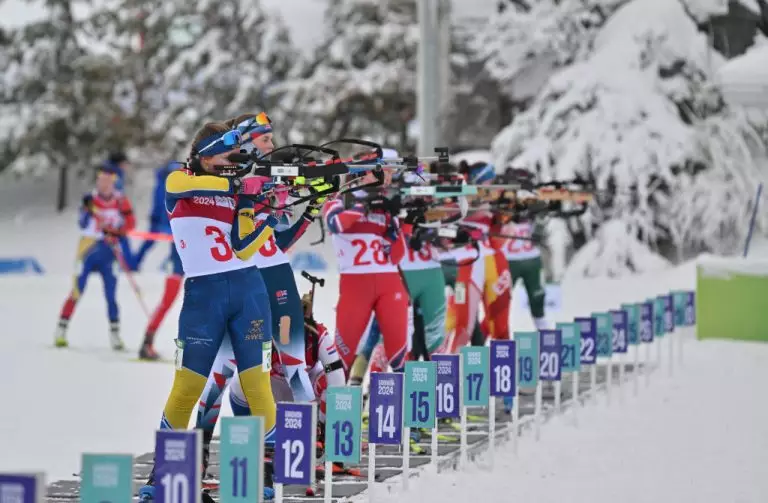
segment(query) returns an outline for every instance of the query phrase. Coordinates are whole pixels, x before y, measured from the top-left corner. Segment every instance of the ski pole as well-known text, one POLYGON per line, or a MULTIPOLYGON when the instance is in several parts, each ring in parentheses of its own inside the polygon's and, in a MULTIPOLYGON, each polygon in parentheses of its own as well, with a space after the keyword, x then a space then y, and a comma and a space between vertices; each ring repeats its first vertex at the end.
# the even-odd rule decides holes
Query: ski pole
POLYGON ((144 301, 139 287, 135 280, 121 251, 116 247, 120 245, 117 243, 111 246, 114 255, 117 260, 119 265, 126 276, 130 285, 136 296, 143 311, 148 319, 150 316, 149 311, 144 301))

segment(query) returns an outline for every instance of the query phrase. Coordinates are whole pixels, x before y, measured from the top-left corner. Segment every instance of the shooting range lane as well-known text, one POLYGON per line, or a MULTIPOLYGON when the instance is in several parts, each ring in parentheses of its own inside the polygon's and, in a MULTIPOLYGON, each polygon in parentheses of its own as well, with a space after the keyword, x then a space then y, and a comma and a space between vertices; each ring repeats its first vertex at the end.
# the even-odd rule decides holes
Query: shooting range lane
MULTIPOLYGON (((335 501, 360 494, 367 489, 368 462, 367 449, 367 424, 363 426, 363 457, 359 465, 348 467, 361 469, 361 477, 334 475, 332 495, 335 501)), ((488 437, 488 410, 484 408, 469 408, 467 441, 470 459, 486 449, 488 437)), ((402 473, 402 452, 399 446, 379 445, 376 452, 376 480, 380 482, 396 477, 402 473)), ((441 441, 438 450, 440 467, 455 467, 459 461, 459 431, 451 425, 440 424, 438 434, 454 438, 456 442, 441 441)), ((62 480, 51 483, 47 489, 47 501, 72 503, 80 498, 80 482, 76 480, 62 480)), ((147 453, 134 458, 134 497, 145 481, 152 467, 153 453, 147 453)), ((323 500, 322 479, 318 479, 318 492, 312 497, 305 496, 306 486, 286 486, 284 492, 284 502, 293 503, 323 500)), ((428 430, 418 444, 425 451, 417 455, 412 453, 410 459, 411 469, 429 463, 431 440, 428 430)), ((510 416, 504 412, 499 398, 496 407, 496 437, 503 436, 509 426, 510 416)), ((522 425, 534 414, 534 395, 520 397, 519 412, 522 425)), ((217 479, 220 472, 218 438, 214 438, 211 448, 211 463, 208 473, 217 479)), ((590 377, 588 372, 579 372, 579 400, 589 400, 590 377)), ((571 398, 571 374, 563 374, 562 401, 566 407, 571 398)), ((544 395, 544 418, 554 411, 554 397, 544 395)), ((600 386, 606 382, 606 365, 599 365, 597 371, 597 381, 600 386)), ((635 370, 633 364, 626 364, 627 380, 635 370)), ((612 380, 617 384, 619 376, 618 369, 614 365, 612 380)), ((218 501, 218 491, 212 490, 211 495, 218 501)), ((505 444, 497 445, 498 449, 510 448, 505 444)), ((641 364, 638 371, 644 372, 641 364)))

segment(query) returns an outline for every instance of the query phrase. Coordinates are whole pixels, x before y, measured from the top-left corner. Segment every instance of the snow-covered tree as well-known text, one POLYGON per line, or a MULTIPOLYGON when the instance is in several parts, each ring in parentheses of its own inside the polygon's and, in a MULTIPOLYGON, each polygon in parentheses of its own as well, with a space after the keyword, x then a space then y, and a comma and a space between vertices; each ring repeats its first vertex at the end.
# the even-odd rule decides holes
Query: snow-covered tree
MULTIPOLYGON (((676 260, 702 248, 724 252, 739 245, 745 229, 743 222, 750 205, 746 204, 757 183, 767 176, 757 168, 756 156, 765 156, 765 147, 746 116, 729 110, 709 78, 722 58, 714 54, 679 0, 633 0, 614 13, 592 40, 592 52, 553 74, 529 108, 500 133, 492 145, 498 165, 513 164, 535 168, 542 179, 582 177, 595 181, 599 197, 591 212, 568 225, 570 239, 558 241, 572 252, 592 240, 598 240, 578 251, 574 264, 597 262, 610 265, 605 272, 618 275, 622 270, 640 271, 652 264, 661 264, 659 254, 676 260)), ((596 274, 592 270, 579 266, 581 274, 596 274)))
POLYGON ((372 137, 396 146, 405 142, 407 121, 415 112, 416 61, 419 36, 416 21, 416 0, 330 0, 325 16, 327 39, 319 45, 312 59, 298 75, 275 89, 280 98, 283 109, 290 112, 288 125, 292 133, 291 140, 312 142, 347 136, 372 137))
POLYGON ((611 14, 629 0, 517 0, 502 4, 506 7, 482 30, 478 31, 473 41, 473 48, 484 62, 486 70, 498 81, 508 96, 519 106, 524 106, 541 88, 557 69, 585 59, 590 55, 595 35, 611 14))
POLYGON ((299 58, 293 47, 282 19, 266 12, 258 0, 228 0, 189 2, 182 0, 167 1, 153 0, 122 0, 119 6, 111 6, 90 20, 96 32, 119 41, 123 64, 119 99, 125 111, 126 120, 136 132, 137 143, 146 147, 154 146, 169 156, 178 146, 179 138, 189 138, 202 123, 208 120, 223 120, 246 112, 269 111, 276 104, 268 98, 267 88, 285 77, 299 58))
POLYGON ((298 59, 282 20, 267 13, 258 0, 229 0, 190 2, 183 0, 119 0, 94 5, 86 0, 46 0, 46 19, 5 33, 0 38, 0 55, 5 71, 1 81, 3 121, 0 130, 0 150, 7 165, 16 172, 43 171, 52 167, 61 171, 61 208, 71 167, 85 169, 103 161, 108 151, 118 149, 132 151, 138 164, 153 165, 177 154, 204 120, 223 120, 241 113, 268 110, 276 104, 268 99, 267 87, 284 78, 298 59))
POLYGON ((6 166, 19 173, 41 170, 51 167, 59 170, 60 181, 58 207, 62 208, 65 202, 67 174, 71 170, 89 168, 104 157, 108 149, 121 146, 121 138, 112 125, 118 111, 113 100, 117 63, 110 55, 89 53, 78 38, 79 22, 74 15, 76 1, 70 0, 48 0, 45 5, 47 18, 8 33, 3 50, 7 63, 3 78, 3 118, 4 126, 0 132, 0 142, 5 153, 6 166))

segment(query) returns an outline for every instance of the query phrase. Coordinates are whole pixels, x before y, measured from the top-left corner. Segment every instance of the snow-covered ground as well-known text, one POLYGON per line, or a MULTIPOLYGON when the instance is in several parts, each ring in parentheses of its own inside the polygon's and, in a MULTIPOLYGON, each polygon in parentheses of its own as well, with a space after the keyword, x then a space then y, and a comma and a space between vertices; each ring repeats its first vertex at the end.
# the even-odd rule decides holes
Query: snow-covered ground
POLYGON ((768 345, 718 341, 698 342, 691 338, 685 344, 684 365, 670 378, 665 369, 655 370, 649 388, 641 387, 638 398, 628 394, 623 406, 614 401, 609 407, 601 396, 597 403, 554 418, 543 426, 540 442, 525 434, 516 457, 505 444, 498 446, 493 469, 485 458, 465 472, 421 475, 412 492, 382 502, 478 501, 491 502, 521 501, 587 503, 678 503, 687 502, 710 503, 754 503, 768 501, 768 410, 761 385, 768 376, 768 345))

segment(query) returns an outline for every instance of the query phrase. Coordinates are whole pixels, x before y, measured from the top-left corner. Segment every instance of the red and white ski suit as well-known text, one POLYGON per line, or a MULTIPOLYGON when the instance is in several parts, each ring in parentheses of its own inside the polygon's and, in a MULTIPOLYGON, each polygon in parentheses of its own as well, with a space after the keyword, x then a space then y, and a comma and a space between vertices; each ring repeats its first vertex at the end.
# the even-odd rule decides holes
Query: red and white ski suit
POLYGON ((450 353, 458 352, 459 348, 467 344, 478 317, 479 308, 482 301, 485 314, 481 328, 486 338, 490 335, 494 339, 509 339, 509 314, 511 299, 511 278, 506 260, 503 254, 491 247, 487 237, 493 221, 493 213, 489 211, 479 211, 461 221, 472 228, 479 238, 477 250, 470 244, 441 254, 442 260, 455 259, 458 265, 457 278, 453 296, 449 299, 446 323, 446 351, 450 353))
MULTIPOLYGON (((317 323, 314 329, 305 327, 306 359, 306 369, 313 387, 316 400, 318 404, 318 418, 321 422, 325 420, 326 404, 326 391, 329 386, 334 387, 344 386, 346 382, 345 374, 333 338, 328 332, 324 325, 317 323)), ((287 381, 285 369, 280 360, 279 352, 273 350, 272 355, 271 386, 275 402, 284 401, 288 402, 293 401, 293 394, 287 381)))
POLYGON ((379 210, 367 210, 361 203, 345 208, 341 200, 335 199, 324 204, 323 215, 326 226, 332 236, 332 242, 335 249, 340 273, 340 289, 336 317, 336 344, 348 374, 359 348, 365 343, 364 338, 372 311, 378 321, 387 358, 395 371, 402 369, 409 349, 408 330, 408 312, 409 298, 397 266, 406 252, 405 241, 396 218, 387 212, 379 210))

